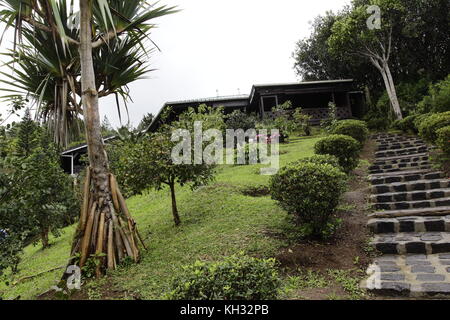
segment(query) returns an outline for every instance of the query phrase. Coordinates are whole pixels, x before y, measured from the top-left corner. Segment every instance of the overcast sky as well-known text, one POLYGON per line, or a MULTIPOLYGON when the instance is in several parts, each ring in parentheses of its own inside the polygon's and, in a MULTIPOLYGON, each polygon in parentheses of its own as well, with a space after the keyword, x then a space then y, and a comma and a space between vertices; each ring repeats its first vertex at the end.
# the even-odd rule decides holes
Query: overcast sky
MULTIPOLYGON (((153 31, 152 38, 162 50, 151 57, 151 67, 158 70, 148 74, 148 79, 138 81, 130 86, 133 102, 129 104, 130 122, 136 126, 147 111, 156 114, 166 101, 213 97, 218 95, 248 94, 253 84, 286 82, 298 81, 293 68, 294 61, 291 57, 296 41, 309 35, 311 30, 310 24, 316 16, 330 10, 336 11, 349 4, 350 0, 204 0, 162 0, 160 4, 177 5, 183 11, 157 20, 158 28, 153 31)), ((120 125, 113 98, 107 97, 100 100, 101 117, 106 115, 115 127, 120 125)), ((4 104, 0 104, 0 113, 4 118, 7 112, 4 104)), ((0 48, 2 52, 6 49, 6 40, 0 48)), ((121 120, 126 123, 126 117, 121 120)))

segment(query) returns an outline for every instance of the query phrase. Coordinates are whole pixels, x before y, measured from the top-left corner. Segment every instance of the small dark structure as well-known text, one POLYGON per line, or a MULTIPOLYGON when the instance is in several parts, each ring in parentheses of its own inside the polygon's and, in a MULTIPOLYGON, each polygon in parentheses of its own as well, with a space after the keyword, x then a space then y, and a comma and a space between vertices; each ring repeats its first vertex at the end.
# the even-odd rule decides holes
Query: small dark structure
POLYGON ((163 107, 150 126, 148 130, 153 131, 157 129, 161 124, 161 114, 167 108, 171 106, 172 110, 167 120, 169 122, 175 120, 179 115, 190 107, 197 107, 202 104, 214 107, 224 107, 224 113, 227 114, 236 110, 240 110, 249 114, 253 113, 258 115, 262 119, 269 117, 273 117, 272 108, 291 100, 293 108, 301 107, 304 113, 310 115, 312 124, 319 124, 321 120, 326 119, 329 113, 329 103, 332 102, 336 104, 339 118, 344 119, 362 117, 365 111, 365 106, 364 95, 362 91, 357 90, 355 83, 351 78, 344 80, 332 80, 294 83, 253 85, 250 95, 244 95, 169 102, 165 103, 163 107))
MULTIPOLYGON (((82 144, 68 149, 61 153, 61 166, 66 173, 73 175, 75 175, 82 171, 85 167, 85 164, 83 162, 82 156, 87 154, 87 148, 88 150, 87 144, 82 144)), ((104 143, 112 140, 116 138, 116 136, 112 136, 103 139, 104 143)))

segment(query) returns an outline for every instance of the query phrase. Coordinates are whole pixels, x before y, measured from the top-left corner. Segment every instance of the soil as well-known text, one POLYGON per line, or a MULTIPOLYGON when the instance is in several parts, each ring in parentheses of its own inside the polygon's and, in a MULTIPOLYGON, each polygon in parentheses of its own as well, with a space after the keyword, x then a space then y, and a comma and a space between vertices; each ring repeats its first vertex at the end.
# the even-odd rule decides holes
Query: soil
MULTIPOLYGON (((369 190, 369 185, 367 178, 368 166, 372 162, 374 153, 375 145, 374 141, 368 141, 362 152, 361 157, 363 164, 355 170, 350 176, 348 192, 344 194, 341 204, 342 210, 339 210, 338 217, 342 219, 343 223, 335 238, 326 242, 307 241, 293 245, 280 251, 277 257, 283 269, 289 274, 290 272, 295 273, 299 269, 309 269, 322 273, 329 269, 347 270, 356 273, 361 270, 365 270, 371 261, 371 257, 366 249, 368 240, 372 236, 366 227, 368 210, 369 190)), ((326 288, 316 289, 302 290, 299 295, 308 299, 328 299, 329 295, 334 294, 339 294, 342 288, 331 286, 326 288)))

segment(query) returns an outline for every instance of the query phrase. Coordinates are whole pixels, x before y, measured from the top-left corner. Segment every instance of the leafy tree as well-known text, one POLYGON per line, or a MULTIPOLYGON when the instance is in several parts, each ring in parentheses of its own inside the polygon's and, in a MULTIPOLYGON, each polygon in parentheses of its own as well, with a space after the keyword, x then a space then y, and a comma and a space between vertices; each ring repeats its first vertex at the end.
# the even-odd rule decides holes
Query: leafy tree
POLYGON ((139 260, 138 238, 135 224, 109 170, 107 156, 102 139, 99 111, 99 98, 111 94, 128 98, 127 84, 141 78, 149 70, 145 64, 147 52, 144 43, 153 27, 152 20, 174 12, 174 8, 150 6, 145 0, 127 1, 79 0, 79 12, 75 12, 74 1, 58 0, 45 1, 17 0, 1 0, 0 19, 14 28, 18 39, 26 39, 25 45, 20 44, 10 55, 23 72, 18 76, 12 76, 10 83, 16 82, 21 90, 31 94, 45 104, 40 106, 41 113, 55 133, 55 140, 64 145, 68 144, 67 131, 82 112, 84 120, 89 161, 89 166, 85 184, 83 208, 71 251, 71 257, 79 255, 79 259, 70 259, 82 268, 91 254, 100 258, 96 272, 98 277, 107 269, 114 269, 119 261, 130 256, 135 262, 139 260), (127 226, 127 232, 123 232, 121 225, 127 226))
POLYGON ((402 3, 398 0, 378 0, 373 3, 379 6, 383 15, 382 23, 380 28, 368 28, 367 23, 370 16, 367 12, 367 6, 363 5, 355 5, 352 10, 336 21, 332 28, 332 34, 328 40, 331 52, 344 52, 365 57, 376 67, 382 76, 392 107, 398 119, 402 119, 402 115, 393 78, 389 64, 392 51, 392 43, 393 39, 392 34, 394 26, 394 20, 401 19, 405 10, 402 3))
POLYGON ((241 129, 245 131, 249 129, 254 129, 256 126, 256 117, 253 115, 249 115, 239 110, 236 110, 232 112, 232 113, 225 116, 226 124, 227 129, 232 129, 236 130, 241 129))
POLYGON ((137 128, 137 130, 142 131, 147 130, 152 122, 154 118, 154 116, 152 113, 148 113, 144 115, 144 116, 140 122, 137 128))
POLYGON ((102 135, 105 137, 109 136, 114 134, 114 130, 109 120, 106 115, 105 115, 102 122, 102 135))
POLYGON ((38 126, 31 118, 30 110, 26 108, 25 113, 19 128, 18 135, 17 150, 17 154, 21 157, 26 157, 30 156, 33 150, 36 146, 38 137, 38 126))
POLYGON ((180 120, 169 125, 164 126, 159 132, 147 135, 137 142, 131 141, 118 142, 112 152, 111 162, 113 170, 117 176, 118 180, 129 194, 139 194, 150 188, 161 190, 165 186, 169 187, 171 195, 173 220, 177 227, 181 223, 176 200, 176 185, 189 185, 192 189, 207 183, 213 179, 215 171, 215 165, 205 163, 195 164, 192 152, 190 159, 192 164, 174 164, 172 157, 172 151, 177 144, 171 141, 172 132, 177 129, 186 129, 193 135, 194 121, 202 121, 203 129, 217 128, 221 133, 224 126, 222 111, 200 106, 200 110, 190 109, 180 116, 180 120))

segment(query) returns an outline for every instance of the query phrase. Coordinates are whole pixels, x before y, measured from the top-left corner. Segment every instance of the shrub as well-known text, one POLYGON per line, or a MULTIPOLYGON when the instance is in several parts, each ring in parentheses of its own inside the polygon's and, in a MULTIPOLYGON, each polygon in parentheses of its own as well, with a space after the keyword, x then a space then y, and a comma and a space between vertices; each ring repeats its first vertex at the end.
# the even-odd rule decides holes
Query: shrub
POLYGON ((358 166, 358 162, 360 147, 360 145, 358 141, 351 137, 346 135, 330 135, 322 139, 317 142, 314 147, 316 154, 326 154, 333 155, 337 157, 340 165, 346 173, 348 173, 358 166))
POLYGON ((198 261, 191 265, 183 267, 184 272, 173 280, 171 292, 168 294, 168 298, 174 300, 267 300, 276 298, 280 282, 274 259, 260 259, 246 256, 242 254, 230 256, 219 262, 204 262, 198 261))
POLYGON ((335 134, 339 134, 346 135, 350 136, 359 141, 362 145, 366 140, 368 136, 369 131, 365 122, 358 120, 342 120, 337 123, 332 132, 335 134))
POLYGON ((255 116, 251 115, 249 115, 239 110, 235 110, 230 114, 225 116, 225 121, 227 129, 233 129, 235 130, 242 129, 245 131, 249 129, 254 129, 256 125, 256 120, 255 116))
POLYGON ((436 143, 445 153, 450 154, 450 125, 437 130, 437 138, 436 143))
POLYGON ((299 162, 305 163, 326 164, 332 165, 342 171, 343 171, 342 167, 340 166, 338 158, 332 155, 326 154, 320 154, 305 158, 304 158, 298 161, 299 162))
POLYGON ((437 131, 442 128, 450 125, 450 111, 448 112, 432 114, 426 117, 419 125, 419 134, 423 139, 427 140, 432 143, 436 142, 437 138, 437 131))
POLYGON ((447 78, 433 85, 430 85, 429 90, 429 95, 425 96, 418 104, 419 111, 423 113, 428 112, 445 112, 450 110, 450 75, 448 75, 447 78))
POLYGON ((389 126, 389 120, 386 118, 381 118, 375 117, 377 118, 367 118, 365 121, 367 125, 368 129, 373 130, 386 130, 389 126))
POLYGON ((420 115, 411 115, 401 120, 396 120, 393 125, 394 128, 402 131, 406 133, 410 131, 416 134, 418 133, 418 130, 416 125, 415 124, 416 119, 420 115))
POLYGON ((278 201, 279 205, 289 213, 295 215, 302 228, 309 231, 307 235, 318 237, 323 237, 323 231, 327 231, 332 216, 339 202, 340 197, 345 190, 346 182, 346 175, 340 170, 332 165, 298 161, 281 168, 279 172, 270 178, 270 186, 272 198, 278 201))

